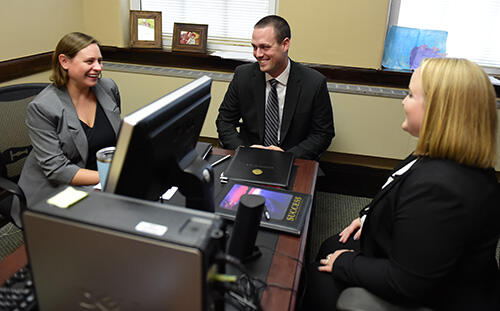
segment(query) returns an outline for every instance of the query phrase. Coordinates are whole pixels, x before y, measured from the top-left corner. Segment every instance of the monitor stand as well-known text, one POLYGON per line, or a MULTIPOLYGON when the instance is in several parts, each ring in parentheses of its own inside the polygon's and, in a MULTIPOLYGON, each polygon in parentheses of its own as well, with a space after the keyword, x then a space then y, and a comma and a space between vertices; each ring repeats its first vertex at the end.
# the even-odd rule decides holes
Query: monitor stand
POLYGON ((214 187, 213 183, 214 177, 213 170, 210 164, 198 156, 180 173, 178 180, 178 186, 179 190, 186 198, 186 207, 189 208, 211 212, 215 212, 214 201, 214 187))

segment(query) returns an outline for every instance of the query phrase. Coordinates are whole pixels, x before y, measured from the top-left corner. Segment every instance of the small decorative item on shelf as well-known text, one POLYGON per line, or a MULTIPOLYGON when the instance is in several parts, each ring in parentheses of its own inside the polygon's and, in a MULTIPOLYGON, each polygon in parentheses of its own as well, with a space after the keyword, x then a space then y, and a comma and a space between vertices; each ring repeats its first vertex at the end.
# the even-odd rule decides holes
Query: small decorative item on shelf
POLYGON ((207 49, 207 39, 208 25, 204 24, 196 24, 178 23, 174 23, 172 46, 172 51, 194 52, 197 53, 206 53, 207 49))
POLYGON ((151 48, 162 48, 162 13, 158 11, 142 11, 130 10, 130 47, 151 48))

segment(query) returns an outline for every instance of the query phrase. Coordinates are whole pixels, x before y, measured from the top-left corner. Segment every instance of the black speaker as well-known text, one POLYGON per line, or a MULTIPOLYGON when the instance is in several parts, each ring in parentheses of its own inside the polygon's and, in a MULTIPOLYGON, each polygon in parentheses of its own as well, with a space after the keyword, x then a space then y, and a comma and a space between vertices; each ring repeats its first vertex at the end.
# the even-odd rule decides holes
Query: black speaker
POLYGON ((239 204, 233 229, 230 239, 228 253, 244 262, 260 256, 260 252, 256 246, 255 248, 255 242, 257 234, 265 204, 265 197, 258 195, 252 195, 246 194, 241 197, 239 204))

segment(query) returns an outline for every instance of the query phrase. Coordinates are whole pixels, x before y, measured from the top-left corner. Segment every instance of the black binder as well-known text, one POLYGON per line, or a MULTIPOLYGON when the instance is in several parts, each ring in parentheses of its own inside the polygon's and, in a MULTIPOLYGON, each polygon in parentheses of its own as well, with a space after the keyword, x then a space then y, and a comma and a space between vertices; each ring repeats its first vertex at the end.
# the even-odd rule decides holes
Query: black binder
POLYGON ((312 196, 308 194, 300 193, 273 187, 257 186, 253 184, 240 182, 237 183, 229 182, 218 195, 216 199, 216 203, 215 212, 224 218, 232 220, 236 219, 236 214, 241 196, 245 194, 251 194, 260 195, 264 197, 266 201, 265 211, 260 222, 261 227, 272 229, 297 235, 301 235, 304 225, 305 219, 312 205, 312 196))
POLYGON ((293 166, 294 156, 292 153, 271 150, 258 148, 244 147, 240 146, 236 151, 224 174, 229 180, 246 182, 283 187, 288 187, 293 166))

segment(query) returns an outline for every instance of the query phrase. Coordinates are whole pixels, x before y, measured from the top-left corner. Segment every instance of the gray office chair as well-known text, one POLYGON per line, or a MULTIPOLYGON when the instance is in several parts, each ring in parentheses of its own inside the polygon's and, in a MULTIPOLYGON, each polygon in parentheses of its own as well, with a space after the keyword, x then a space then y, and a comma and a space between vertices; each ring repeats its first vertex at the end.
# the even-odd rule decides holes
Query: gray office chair
POLYGON ((1 87, 0 90, 0 131, 1 135, 0 146, 0 224, 2 226, 8 222, 12 222, 19 227, 21 226, 20 215, 21 211, 26 208, 26 200, 21 188, 17 184, 25 160, 32 148, 31 143, 25 123, 25 116, 27 104, 42 90, 49 84, 47 83, 27 83, 1 87))
POLYGON ((405 307, 396 305, 384 300, 361 287, 351 287, 344 290, 341 294, 337 302, 337 310, 342 311, 432 311, 431 309, 420 307, 405 307))

